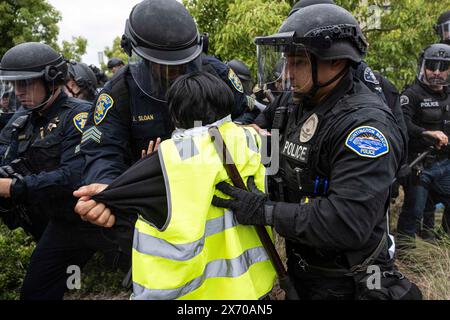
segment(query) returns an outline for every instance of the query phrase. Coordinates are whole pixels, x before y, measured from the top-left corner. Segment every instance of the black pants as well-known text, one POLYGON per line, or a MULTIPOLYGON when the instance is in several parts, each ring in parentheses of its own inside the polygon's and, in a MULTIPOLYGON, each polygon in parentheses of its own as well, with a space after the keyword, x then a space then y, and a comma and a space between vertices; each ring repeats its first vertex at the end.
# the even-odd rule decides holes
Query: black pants
POLYGON ((110 256, 117 256, 118 250, 117 245, 112 241, 104 236, 101 228, 87 223, 76 223, 78 224, 56 221, 51 220, 49 223, 32 255, 29 267, 22 286, 21 297, 22 300, 59 300, 63 299, 64 294, 67 289, 67 278, 73 274, 68 273, 69 266, 78 266, 81 270, 96 251, 101 251, 110 256))
POLYGON ((299 266, 296 259, 288 259, 288 273, 294 283, 294 285, 299 296, 300 300, 354 300, 356 292, 354 279, 350 277, 326 277, 303 271, 299 266))

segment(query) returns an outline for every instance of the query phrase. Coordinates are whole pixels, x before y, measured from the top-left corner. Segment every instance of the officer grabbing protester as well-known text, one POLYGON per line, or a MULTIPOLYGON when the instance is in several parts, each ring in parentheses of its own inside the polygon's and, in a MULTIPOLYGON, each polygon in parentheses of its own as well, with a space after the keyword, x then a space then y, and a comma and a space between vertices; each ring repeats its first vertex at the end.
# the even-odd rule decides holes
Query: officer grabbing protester
POLYGON ((450 165, 448 144, 450 132, 450 90, 449 86, 450 64, 450 46, 445 44, 433 44, 423 50, 419 59, 417 77, 414 83, 405 90, 400 98, 410 138, 408 152, 409 163, 433 146, 435 150, 425 158, 423 162, 416 166, 404 185, 405 191, 405 201, 398 222, 397 232, 401 247, 406 248, 414 247, 415 235, 424 218, 423 225, 422 237, 426 239, 434 238, 432 230, 434 226, 434 219, 425 218, 429 215, 428 211, 434 212, 434 207, 427 206, 427 200, 433 200, 439 202, 443 202, 446 206, 442 222, 443 229, 448 233, 450 229, 450 211, 448 198, 450 194, 450 165), (424 209, 427 213, 424 217, 424 209))
POLYGON ((22 107, 13 117, 2 132, 0 138, 0 154, 2 158, 2 166, 0 170, 0 204, 3 210, 0 214, 10 228, 22 227, 38 241, 36 248, 32 255, 22 288, 21 299, 62 299, 67 286, 68 268, 73 265, 82 268, 96 250, 117 250, 113 243, 107 242, 97 228, 82 220, 74 212, 75 199, 72 195, 73 190, 80 185, 83 160, 79 148, 82 132, 90 107, 88 102, 68 97, 63 90, 67 75, 67 64, 63 57, 47 45, 33 42, 19 44, 6 52, 0 63, 0 81, 5 82, 12 86, 16 96, 22 107))
MULTIPOLYGON (((238 118, 247 107, 242 85, 235 73, 227 66, 215 58, 203 55, 207 41, 206 36, 199 33, 194 20, 184 6, 175 0, 145 0, 134 7, 126 23, 125 32, 122 39, 122 47, 130 57, 128 65, 120 69, 100 93, 95 106, 89 115, 80 147, 86 161, 83 177, 87 187, 84 196, 89 197, 101 191, 135 162, 139 160, 144 152, 159 141, 169 138, 175 127, 169 114, 166 98, 168 87, 180 76, 194 71, 203 70, 225 81, 233 92, 234 100, 233 119, 238 118)), ((120 236, 127 243, 123 246, 131 250, 133 221, 123 221, 129 233, 112 231, 112 237, 120 236)), ((106 209, 101 203, 90 201, 92 213, 98 216, 106 209)), ((83 197, 81 201, 89 199, 83 197)))
MULTIPOLYGON (((261 194, 240 190, 223 182, 216 187, 232 199, 215 198, 213 202, 216 206, 231 208, 240 224, 270 225, 286 239, 288 269, 301 299, 362 299, 393 298, 388 284, 381 290, 369 291, 364 280, 368 266, 373 265, 392 274, 398 282, 408 281, 394 268, 392 257, 388 250, 392 243, 389 239, 386 214, 389 206, 389 189, 405 154, 405 139, 393 114, 380 97, 372 92, 352 74, 351 67, 361 62, 367 48, 367 43, 355 18, 343 8, 330 4, 317 4, 300 9, 285 20, 278 33, 271 36, 255 38, 259 54, 259 71, 273 70, 273 64, 284 61, 283 77, 284 93, 274 101, 262 115, 266 124, 280 132, 280 161, 278 193, 270 198, 261 194), (286 104, 286 96, 292 94, 294 99, 286 104)), ((407 286, 395 299, 420 297, 417 286, 407 286)), ((260 79, 264 79, 264 74, 259 74, 260 79)))

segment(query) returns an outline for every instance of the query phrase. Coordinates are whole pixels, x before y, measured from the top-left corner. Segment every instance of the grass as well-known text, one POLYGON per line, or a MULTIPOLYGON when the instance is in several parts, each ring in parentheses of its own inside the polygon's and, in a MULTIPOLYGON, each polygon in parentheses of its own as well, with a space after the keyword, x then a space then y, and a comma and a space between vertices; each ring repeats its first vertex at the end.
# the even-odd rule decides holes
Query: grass
MULTIPOLYGON (((450 300, 450 237, 441 234, 441 240, 433 244, 423 241, 419 238, 416 239, 416 248, 412 250, 397 260, 398 267, 405 275, 419 286, 426 300, 450 300)), ((18 299, 22 280, 25 274, 29 259, 34 248, 33 240, 20 230, 10 231, 0 222, 0 300, 18 299)), ((82 273, 82 286, 80 290, 68 292, 64 299, 73 300, 128 300, 131 292, 122 288, 121 283, 125 273, 109 269, 101 254, 96 254, 85 267, 82 273)), ((403 195, 400 191, 400 195, 391 206, 391 233, 395 231, 396 222, 403 200, 403 195)), ((276 234, 275 241, 276 247, 283 261, 286 261, 283 238, 276 234)), ((272 299, 284 299, 284 293, 277 284, 271 294, 272 299)), ((436 224, 438 226, 441 214, 437 214, 436 224)))

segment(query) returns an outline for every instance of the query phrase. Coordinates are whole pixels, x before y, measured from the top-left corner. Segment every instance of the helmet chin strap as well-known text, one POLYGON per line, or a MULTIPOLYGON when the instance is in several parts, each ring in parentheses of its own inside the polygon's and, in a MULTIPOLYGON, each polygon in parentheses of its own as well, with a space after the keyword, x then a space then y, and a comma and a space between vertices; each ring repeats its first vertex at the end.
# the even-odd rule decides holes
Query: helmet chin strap
POLYGON ((348 73, 349 68, 344 68, 332 78, 324 83, 319 83, 318 78, 318 69, 317 58, 312 54, 310 55, 313 86, 308 92, 304 93, 295 94, 296 97, 301 99, 304 104, 309 104, 315 97, 319 89, 326 87, 334 82, 344 75, 348 73))

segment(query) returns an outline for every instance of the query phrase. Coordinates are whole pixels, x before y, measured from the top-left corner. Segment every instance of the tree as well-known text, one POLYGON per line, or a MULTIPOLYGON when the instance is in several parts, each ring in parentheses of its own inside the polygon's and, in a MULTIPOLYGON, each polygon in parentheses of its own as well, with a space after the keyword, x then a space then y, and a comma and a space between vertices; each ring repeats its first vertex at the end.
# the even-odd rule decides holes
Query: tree
POLYGON ((61 16, 59 12, 45 0, 1 0, 0 5, 0 58, 9 49, 15 45, 20 43, 29 41, 44 42, 55 47, 57 37, 59 30, 57 24, 60 20, 61 16))
POLYGON ((81 37, 72 37, 72 42, 69 42, 65 40, 62 43, 62 47, 57 51, 60 51, 66 59, 74 60, 80 63, 82 55, 86 53, 87 44, 88 42, 86 38, 79 36, 81 37))
MULTIPOLYGON (((373 69, 379 71, 393 82, 399 88, 412 81, 415 76, 418 56, 422 48, 438 40, 432 27, 440 13, 446 11, 450 6, 450 0, 431 1, 427 0, 364 0, 360 1, 348 0, 336 0, 336 3, 351 11, 360 22, 370 45, 366 60, 373 69)), ((184 3, 197 22, 200 31, 210 33, 210 53, 218 56, 224 60, 238 58, 249 64, 255 73, 256 57, 256 48, 253 44, 253 38, 258 35, 268 35, 278 30, 295 1, 257 0, 183 0, 184 3)))
MULTIPOLYGON (((418 57, 422 49, 428 45, 439 41, 433 29, 439 15, 450 7, 450 0, 433 1, 421 0, 392 0, 388 6, 384 0, 366 1, 352 10, 362 23, 369 45, 369 50, 366 59, 369 65, 375 70, 379 71, 396 85, 400 89, 413 81, 416 75, 418 57)), ((347 8, 355 1, 348 0, 340 1, 336 1, 347 8)))
MULTIPOLYGON (((107 58, 110 59, 115 57, 121 59, 126 64, 128 63, 128 59, 129 59, 128 55, 125 53, 121 47, 121 37, 116 37, 113 42, 112 48, 108 47, 104 48, 104 52, 107 58)), ((102 70, 107 71, 107 65, 102 63, 101 68, 102 70)))

